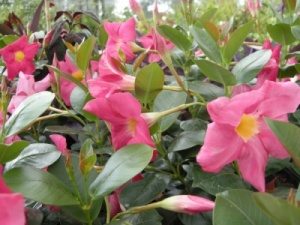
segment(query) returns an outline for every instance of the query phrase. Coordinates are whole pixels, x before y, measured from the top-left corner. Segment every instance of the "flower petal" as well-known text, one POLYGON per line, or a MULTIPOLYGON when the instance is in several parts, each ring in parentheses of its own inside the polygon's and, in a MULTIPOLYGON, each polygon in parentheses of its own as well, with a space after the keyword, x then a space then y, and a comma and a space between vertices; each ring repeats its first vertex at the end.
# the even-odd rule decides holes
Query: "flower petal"
POLYGON ((232 162, 238 158, 243 145, 243 141, 237 134, 232 126, 222 124, 212 123, 208 125, 207 133, 205 137, 204 144, 198 154, 196 159, 204 171, 213 172, 218 172, 227 164, 232 162))

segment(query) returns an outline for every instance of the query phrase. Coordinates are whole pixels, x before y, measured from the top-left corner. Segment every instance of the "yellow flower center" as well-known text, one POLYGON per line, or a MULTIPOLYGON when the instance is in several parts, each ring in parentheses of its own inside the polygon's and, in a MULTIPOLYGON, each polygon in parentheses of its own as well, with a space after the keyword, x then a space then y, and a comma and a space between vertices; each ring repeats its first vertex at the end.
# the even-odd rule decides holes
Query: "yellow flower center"
POLYGON ((15 61, 20 62, 22 62, 23 58, 24 60, 25 55, 23 51, 18 51, 16 52, 15 53, 15 61))
POLYGON ((83 75, 82 71, 79 70, 73 73, 72 74, 73 77, 79 81, 82 81, 83 77, 83 75))
POLYGON ((128 118, 128 122, 127 126, 128 124, 128 129, 131 133, 133 136, 135 133, 137 122, 135 119, 131 118, 129 120, 128 118))
POLYGON ((253 115, 243 114, 243 115, 239 124, 236 128, 235 130, 240 137, 246 142, 259 132, 258 128, 258 124, 257 117, 253 115))

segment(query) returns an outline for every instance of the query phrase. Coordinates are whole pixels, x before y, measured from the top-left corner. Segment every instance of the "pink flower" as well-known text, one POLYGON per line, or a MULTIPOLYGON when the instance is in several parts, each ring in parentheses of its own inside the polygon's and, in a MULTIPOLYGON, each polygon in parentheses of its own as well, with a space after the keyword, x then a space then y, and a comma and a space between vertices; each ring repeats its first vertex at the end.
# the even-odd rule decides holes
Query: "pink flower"
POLYGON ((29 96, 39 92, 44 91, 50 87, 50 78, 48 74, 43 80, 36 82, 34 80, 34 76, 32 75, 25 74, 22 72, 20 72, 19 77, 17 89, 15 94, 12 98, 8 106, 8 112, 13 113, 14 111, 21 103, 24 100, 29 96))
MULTIPOLYGON (((53 64, 57 66, 60 70, 61 71, 73 77, 79 81, 83 83, 85 82, 82 71, 74 65, 67 55, 65 57, 65 61, 59 61, 58 62, 56 58, 54 58, 53 64)), ((71 94, 73 90, 76 86, 74 83, 61 76, 59 81, 60 85, 60 91, 61 97, 67 106, 71 106, 70 99, 71 94)), ((53 72, 51 70, 50 74, 51 80, 57 83, 56 77, 55 77, 53 72)), ((86 72, 87 79, 90 79, 90 75, 89 72, 86 72)))
POLYGON ((247 0, 247 8, 250 13, 254 18, 257 17, 258 12, 260 8, 260 0, 247 0))
POLYGON ((100 118, 110 123, 110 129, 112 137, 112 143, 116 151, 121 148, 130 144, 135 144, 139 143, 148 145, 155 148, 155 145, 151 138, 149 130, 146 122, 141 115, 142 108, 139 102, 129 93, 116 93, 105 98, 99 98, 89 101, 84 107, 83 109, 96 115, 100 118))
MULTIPOLYGON (((147 35, 142 37, 138 39, 141 43, 144 48, 150 48, 152 50, 157 50, 157 47, 160 45, 154 44, 154 39, 152 34, 147 34, 147 35)), ((149 54, 148 60, 150 63, 155 62, 157 62, 161 60, 161 58, 159 54, 149 54)), ((160 37, 163 41, 167 49, 170 50, 174 48, 175 46, 175 45, 164 38, 160 36, 160 37)))
POLYGON ((136 34, 135 27, 136 23, 134 18, 132 18, 123 23, 121 22, 111 22, 113 23, 106 22, 104 23, 104 27, 109 36, 106 46, 106 50, 109 55, 114 58, 123 61, 122 56, 121 58, 119 53, 121 50, 125 57, 125 61, 128 62, 135 58, 135 56, 132 52, 131 48, 130 47, 130 43, 136 39, 136 34))
POLYGON ((3 167, 4 166, 0 165, 0 209, 1 207, 0 214, 0 224, 7 225, 25 225, 26 221, 25 214, 25 203, 24 199, 22 195, 18 193, 13 193, 5 183, 2 177, 2 173, 3 167))
POLYGON ((143 12, 142 8, 138 3, 136 0, 129 0, 130 7, 134 13, 138 15, 142 12, 143 12))
POLYGON ((67 148, 67 144, 66 139, 64 136, 57 134, 56 134, 49 135, 50 138, 53 142, 59 151, 64 155, 68 154, 69 156, 70 152, 67 148))
POLYGON ((297 84, 290 82, 277 83, 277 82, 266 81, 260 89, 259 89, 237 95, 230 99, 222 97, 208 103, 207 108, 213 123, 209 124, 203 146, 197 156, 197 161, 201 166, 204 171, 213 172, 218 172, 227 164, 237 160, 242 177, 260 191, 265 191, 265 184, 264 173, 269 155, 279 158, 284 158, 289 156, 287 152, 264 121, 263 117, 283 121, 287 121, 287 113, 295 112, 300 102, 300 89, 297 84))
POLYGON ((21 37, 16 41, 12 43, 1 49, 0 48, 0 53, 7 66, 7 79, 11 81, 17 76, 20 71, 21 71, 27 74, 31 74, 35 71, 35 67, 32 61, 37 51, 38 51, 39 45, 38 43, 28 44, 28 42, 27 37, 24 35, 21 37))
POLYGON ((176 195, 165 199, 160 202, 160 207, 168 210, 177 212, 181 213, 194 214, 213 210, 215 203, 212 201, 201 197, 189 195, 176 195))

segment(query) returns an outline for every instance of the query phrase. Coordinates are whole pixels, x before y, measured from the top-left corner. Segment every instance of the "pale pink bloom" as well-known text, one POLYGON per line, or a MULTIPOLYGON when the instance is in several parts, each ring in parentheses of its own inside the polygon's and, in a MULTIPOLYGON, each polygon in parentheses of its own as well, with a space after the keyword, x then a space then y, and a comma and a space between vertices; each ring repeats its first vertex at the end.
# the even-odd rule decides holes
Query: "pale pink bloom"
POLYGON ((133 12, 134 13, 138 15, 142 12, 143 12, 142 8, 136 0, 129 0, 129 4, 131 9, 133 12))
POLYGON ((176 196, 169 197, 165 199, 160 202, 160 207, 168 210, 177 212, 181 213, 194 214, 208 211, 212 211, 214 209, 215 203, 212 201, 201 197, 190 195, 174 195, 176 196))
POLYGON ((3 61, 6 63, 7 69, 7 79, 11 81, 18 75, 21 71, 27 74, 31 74, 35 71, 35 67, 33 61, 34 58, 39 48, 39 44, 35 43, 29 44, 26 36, 24 35, 21 37, 16 41, 12 43, 1 49, 0 48, 0 53, 2 56, 3 61))
POLYGON ((247 8, 250 13, 254 18, 258 16, 257 15, 260 9, 260 0, 247 0, 247 8))
POLYGON ((140 103, 129 93, 116 93, 111 95, 106 98, 98 98, 90 101, 84 106, 84 110, 85 110, 94 114, 100 118, 110 123, 110 129, 112 137, 112 143, 115 150, 119 149, 130 144, 145 144, 155 148, 155 145, 151 138, 147 123, 141 115, 142 108, 140 103))
POLYGON ((132 18, 124 22, 104 22, 104 27, 109 36, 106 45, 106 50, 108 54, 112 57, 121 61, 124 59, 120 58, 119 51, 122 51, 125 56, 126 60, 124 61, 128 62, 135 58, 135 56, 132 52, 130 45, 131 42, 135 41, 136 37, 136 32, 135 30, 136 22, 134 18, 132 18))
POLYGON ((242 177, 260 191, 265 191, 265 179, 264 175, 265 169, 269 155, 278 158, 287 158, 289 155, 285 149, 270 129, 264 120, 263 117, 283 121, 287 121, 287 113, 291 113, 296 110, 300 102, 300 89, 297 84, 290 82, 278 82, 266 81, 260 89, 242 93, 231 98, 221 97, 207 104, 207 109, 213 122, 208 127, 204 143, 200 151, 197 156, 197 161, 205 172, 219 172, 225 165, 237 160, 242 177))
MULTIPOLYGON (((138 39, 139 42, 141 42, 142 46, 147 49, 149 48, 152 50, 158 50, 157 47, 161 45, 159 45, 154 43, 155 40, 154 39, 152 34, 148 34, 145 36, 143 36, 138 39)), ((157 62, 161 60, 161 58, 159 54, 149 54, 148 59, 148 60, 150 63, 155 62, 157 62)), ((175 46, 175 45, 166 39, 160 36, 158 37, 162 39, 163 41, 163 45, 169 50, 173 49, 175 46)))
MULTIPOLYGON (((53 64, 55 66, 62 72, 68 74, 79 81, 80 81, 85 84, 85 79, 84 79, 82 71, 74 65, 67 55, 65 55, 65 61, 58 61, 56 57, 54 57, 53 64)), ((73 90, 76 86, 77 85, 62 76, 60 76, 60 81, 59 79, 60 87, 59 86, 60 90, 61 97, 67 106, 71 106, 70 99, 71 94, 73 90)), ((51 80, 55 83, 57 83, 57 81, 53 71, 50 71, 50 76, 51 80)), ((91 78, 90 74, 87 70, 86 73, 86 78, 87 80, 91 78)))
POLYGON ((19 78, 17 87, 16 92, 13 96, 8 106, 8 112, 13 113, 17 107, 21 104, 21 102, 25 100, 27 97, 39 92, 44 91, 50 87, 50 78, 48 74, 43 80, 36 82, 35 83, 34 76, 32 75, 25 74, 22 72, 19 73, 19 78))
POLYGON ((0 167, 0 209, 1 207, 0 214, 0 224, 7 225, 24 225, 26 224, 25 211, 25 201, 23 197, 20 193, 13 193, 5 183, 2 177, 3 166, 1 164, 0 167))
POLYGON ((67 144, 66 139, 64 136, 57 134, 53 134, 48 136, 50 137, 50 138, 53 142, 57 148, 63 155, 70 154, 70 152, 67 148, 67 144))
POLYGON ((254 90, 259 88, 263 85, 266 80, 272 81, 276 81, 277 79, 280 63, 280 57, 281 45, 277 45, 273 48, 271 43, 269 39, 266 39, 262 48, 262 49, 267 50, 272 50, 272 54, 271 57, 267 63, 262 69, 257 76, 257 81, 255 85, 250 86, 246 84, 241 85, 234 87, 233 93, 232 96, 242 93, 242 92, 254 90))

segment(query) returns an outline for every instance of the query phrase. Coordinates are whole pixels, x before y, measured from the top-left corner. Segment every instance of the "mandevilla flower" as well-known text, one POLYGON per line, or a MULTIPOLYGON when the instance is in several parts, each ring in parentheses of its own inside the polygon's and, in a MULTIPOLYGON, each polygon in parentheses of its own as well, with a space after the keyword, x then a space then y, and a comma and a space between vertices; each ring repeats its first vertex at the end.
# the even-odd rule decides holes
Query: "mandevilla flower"
POLYGON ((266 81, 260 89, 239 94, 230 99, 225 97, 221 97, 207 104, 207 109, 213 122, 208 127, 204 143, 200 151, 197 156, 197 161, 205 172, 219 172, 223 166, 236 160, 243 178, 260 191, 265 191, 265 178, 264 173, 269 155, 282 159, 290 156, 285 149, 267 125, 263 118, 266 117, 272 119, 283 121, 287 121, 287 113, 295 112, 300 102, 300 89, 297 84, 290 82, 276 82, 266 81))
POLYGON ((44 91, 50 87, 50 78, 48 74, 43 80, 36 82, 34 80, 34 76, 32 75, 25 74, 22 72, 20 72, 19 77, 17 89, 15 94, 12 98, 8 106, 8 112, 13 113, 14 111, 21 103, 24 100, 29 96, 39 92, 44 91))
POLYGON ((3 166, 1 164, 0 167, 0 209, 1 207, 0 214, 0 224, 7 225, 25 225, 26 221, 25 215, 24 204, 25 206, 25 201, 23 197, 20 193, 13 193, 5 183, 2 177, 3 166))
POLYGON ((250 13, 254 18, 257 17, 258 11, 259 13, 260 5, 260 0, 247 0, 247 8, 250 13))
POLYGON ((136 34, 135 27, 136 23, 134 18, 131 18, 123 23, 121 22, 111 22, 113 23, 106 22, 104 23, 104 27, 109 36, 106 46, 106 50, 108 54, 112 57, 122 61, 124 60, 120 57, 120 50, 124 54, 126 59, 125 61, 128 62, 135 58, 135 56, 132 52, 130 47, 130 43, 136 39, 136 34))
POLYGON ((85 110, 94 114, 100 118, 110 123, 110 127, 112 138, 112 143, 115 150, 117 150, 127 145, 140 143, 141 144, 146 144, 152 147, 155 147, 155 145, 151 138, 147 123, 141 115, 142 108, 140 103, 129 93, 116 93, 111 95, 106 98, 97 98, 90 101, 84 106, 84 110, 85 110))
POLYGON ((190 195, 177 195, 165 199, 160 202, 160 207, 168 210, 182 213, 193 214, 209 211, 213 210, 215 203, 212 201, 201 197, 190 195))
POLYGON ((39 45, 40 44, 36 43, 29 44, 26 36, 24 35, 21 37, 16 41, 12 43, 1 49, 0 48, 0 53, 7 66, 7 79, 11 81, 17 76, 20 71, 21 71, 27 74, 31 74, 35 71, 35 67, 32 61, 37 51, 38 51, 39 45))

